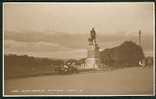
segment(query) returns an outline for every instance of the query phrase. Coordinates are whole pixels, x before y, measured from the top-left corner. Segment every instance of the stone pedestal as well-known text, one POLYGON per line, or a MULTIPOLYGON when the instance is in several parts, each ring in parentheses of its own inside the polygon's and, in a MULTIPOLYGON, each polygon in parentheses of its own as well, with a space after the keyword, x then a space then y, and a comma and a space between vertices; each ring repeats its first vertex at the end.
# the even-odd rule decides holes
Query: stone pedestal
POLYGON ((97 69, 100 67, 98 66, 100 63, 100 59, 99 55, 100 53, 98 47, 93 45, 89 45, 87 58, 86 61, 86 69, 97 69))

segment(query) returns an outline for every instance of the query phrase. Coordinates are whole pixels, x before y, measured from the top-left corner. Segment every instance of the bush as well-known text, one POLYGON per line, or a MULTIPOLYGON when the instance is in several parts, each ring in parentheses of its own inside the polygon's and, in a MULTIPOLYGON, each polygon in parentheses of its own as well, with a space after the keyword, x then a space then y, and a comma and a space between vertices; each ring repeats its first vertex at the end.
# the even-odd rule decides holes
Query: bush
POLYGON ((110 66, 119 65, 127 66, 138 65, 140 59, 141 61, 144 57, 144 54, 142 48, 138 45, 131 41, 125 41, 125 42, 118 46, 113 48, 103 50, 102 52, 101 50, 101 61, 102 63, 110 66))

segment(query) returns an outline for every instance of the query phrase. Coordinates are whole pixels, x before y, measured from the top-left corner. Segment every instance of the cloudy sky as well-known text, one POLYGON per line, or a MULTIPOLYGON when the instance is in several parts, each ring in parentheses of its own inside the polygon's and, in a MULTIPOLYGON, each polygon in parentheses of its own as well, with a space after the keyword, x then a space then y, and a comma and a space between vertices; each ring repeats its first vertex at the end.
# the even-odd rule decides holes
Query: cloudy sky
POLYGON ((101 49, 109 48, 117 46, 126 40, 131 40, 138 43, 138 31, 141 30, 142 32, 142 37, 143 41, 142 45, 144 49, 146 55, 151 55, 153 50, 153 24, 154 20, 153 15, 154 14, 153 9, 153 3, 102 3, 94 4, 96 3, 89 4, 85 3, 73 4, 75 3, 70 4, 64 3, 40 3, 42 4, 36 3, 4 3, 4 26, 5 54, 26 54, 39 57, 62 58, 79 58, 86 57, 87 53, 88 41, 87 41, 89 34, 91 28, 94 27, 97 34, 97 41, 101 49))

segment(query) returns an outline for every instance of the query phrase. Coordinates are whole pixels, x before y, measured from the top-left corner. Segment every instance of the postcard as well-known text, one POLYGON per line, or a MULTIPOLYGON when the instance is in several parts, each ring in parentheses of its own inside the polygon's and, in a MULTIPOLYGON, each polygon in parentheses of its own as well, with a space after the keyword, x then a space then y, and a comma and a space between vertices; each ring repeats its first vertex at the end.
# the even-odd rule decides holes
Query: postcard
POLYGON ((3 54, 4 58, 3 71, 3 96, 13 96, 125 96, 129 95, 134 96, 151 96, 155 95, 155 32, 154 34, 155 26, 155 21, 154 2, 124 2, 116 3, 118 2, 106 3, 70 3, 72 2, 65 3, 61 2, 57 3, 51 2, 47 3, 27 2, 24 3, 20 2, 7 2, 3 4, 3 47, 4 51, 3 54))

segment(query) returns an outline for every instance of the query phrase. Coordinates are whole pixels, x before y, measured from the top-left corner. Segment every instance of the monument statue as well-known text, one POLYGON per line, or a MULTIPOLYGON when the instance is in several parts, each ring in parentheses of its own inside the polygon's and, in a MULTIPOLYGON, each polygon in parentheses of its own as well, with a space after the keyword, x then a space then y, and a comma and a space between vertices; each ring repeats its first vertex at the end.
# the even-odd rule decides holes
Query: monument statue
POLYGON ((99 48, 97 43, 96 42, 96 33, 94 28, 92 28, 90 32, 90 37, 88 39, 89 44, 88 49, 88 53, 86 61, 86 68, 91 69, 97 69, 99 66, 100 61, 99 52, 99 48))
POLYGON ((88 38, 89 44, 89 45, 93 45, 96 46, 96 33, 93 27, 92 30, 90 32, 90 38, 88 38))
POLYGON ((96 33, 93 27, 91 31, 90 30, 91 35, 91 39, 94 40, 96 39, 96 33))

